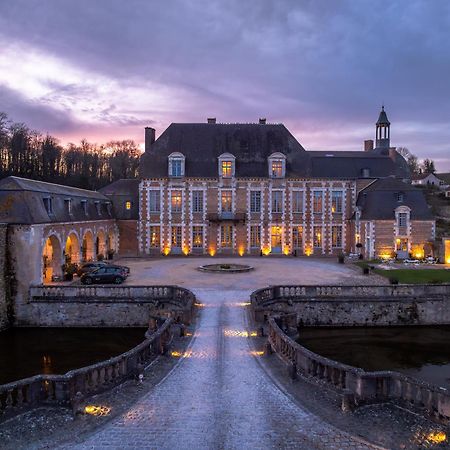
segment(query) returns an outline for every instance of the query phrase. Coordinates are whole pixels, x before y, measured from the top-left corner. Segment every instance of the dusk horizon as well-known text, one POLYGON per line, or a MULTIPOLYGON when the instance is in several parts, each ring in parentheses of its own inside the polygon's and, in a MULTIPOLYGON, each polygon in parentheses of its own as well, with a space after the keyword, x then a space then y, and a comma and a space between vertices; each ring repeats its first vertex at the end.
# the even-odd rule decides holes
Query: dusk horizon
POLYGON ((420 159, 433 158, 438 172, 450 171, 450 106, 443 101, 450 93, 450 87, 446 79, 450 63, 448 20, 450 16, 450 6, 442 1, 432 4, 422 1, 380 3, 343 1, 330 6, 328 2, 262 2, 244 6, 237 2, 179 2, 171 8, 140 1, 120 2, 73 4, 66 2, 19 1, 0 4, 0 37, 3 49, 0 55, 0 111, 7 113, 12 121, 25 123, 32 129, 55 136, 64 144, 85 139, 100 144, 119 139, 133 139, 143 148, 145 125, 155 128, 158 137, 172 122, 205 122, 208 117, 216 117, 219 123, 257 122, 263 116, 269 123, 284 123, 306 150, 363 150, 363 140, 374 138, 376 120, 383 103, 391 123, 391 144, 396 147, 406 147, 420 159))

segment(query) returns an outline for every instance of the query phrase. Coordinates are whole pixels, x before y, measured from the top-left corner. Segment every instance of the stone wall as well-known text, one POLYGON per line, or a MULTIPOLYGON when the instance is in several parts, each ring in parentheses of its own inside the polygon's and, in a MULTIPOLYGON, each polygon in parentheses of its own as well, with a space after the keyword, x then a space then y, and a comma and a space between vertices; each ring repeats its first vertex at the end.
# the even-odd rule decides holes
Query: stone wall
POLYGON ((22 309, 16 324, 20 326, 69 327, 143 327, 148 326, 150 316, 171 317, 186 324, 191 321, 195 297, 190 291, 179 287, 171 286, 138 287, 128 286, 121 287, 111 286, 93 286, 89 287, 75 286, 37 286, 30 288, 30 300, 22 309))
POLYGON ((7 224, 0 224, 0 330, 9 327, 9 297, 8 292, 9 288, 7 278, 7 224))
POLYGON ((119 247, 118 251, 120 256, 138 256, 138 235, 137 220, 118 220, 117 224, 119 232, 119 247))
POLYGON ((450 324, 450 285, 426 285, 400 286, 325 286, 321 287, 307 286, 280 286, 263 289, 252 294, 252 303, 256 321, 261 321, 275 313, 296 313, 304 325, 319 326, 378 326, 401 325, 427 325, 450 324))

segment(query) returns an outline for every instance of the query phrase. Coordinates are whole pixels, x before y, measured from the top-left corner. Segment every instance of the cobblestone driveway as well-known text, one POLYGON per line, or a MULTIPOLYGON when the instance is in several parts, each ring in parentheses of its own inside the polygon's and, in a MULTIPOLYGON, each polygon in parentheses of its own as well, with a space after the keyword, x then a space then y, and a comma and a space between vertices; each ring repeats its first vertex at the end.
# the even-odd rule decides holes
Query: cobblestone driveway
POLYGON ((325 423, 296 404, 273 384, 257 362, 250 349, 245 326, 245 303, 249 299, 250 290, 232 290, 205 289, 193 289, 199 301, 204 304, 191 348, 186 352, 185 356, 167 378, 137 403, 125 414, 114 420, 84 441, 67 448, 87 449, 108 448, 120 449, 131 448, 160 449, 314 449, 355 449, 372 448, 325 423))

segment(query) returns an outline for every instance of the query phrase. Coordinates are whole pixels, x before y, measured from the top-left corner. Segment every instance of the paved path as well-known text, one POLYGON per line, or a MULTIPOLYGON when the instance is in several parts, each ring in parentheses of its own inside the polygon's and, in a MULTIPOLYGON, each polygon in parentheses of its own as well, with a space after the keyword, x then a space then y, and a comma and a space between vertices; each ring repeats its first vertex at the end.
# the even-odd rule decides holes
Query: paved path
POLYGON ((164 381, 147 394, 126 413, 114 420, 80 444, 66 448, 89 449, 111 448, 118 449, 134 448, 151 449, 317 449, 358 449, 369 448, 302 409, 273 384, 251 353, 245 327, 245 306, 240 304, 248 301, 250 290, 229 288, 221 290, 206 288, 193 289, 199 302, 204 304, 192 344, 186 355, 164 381))

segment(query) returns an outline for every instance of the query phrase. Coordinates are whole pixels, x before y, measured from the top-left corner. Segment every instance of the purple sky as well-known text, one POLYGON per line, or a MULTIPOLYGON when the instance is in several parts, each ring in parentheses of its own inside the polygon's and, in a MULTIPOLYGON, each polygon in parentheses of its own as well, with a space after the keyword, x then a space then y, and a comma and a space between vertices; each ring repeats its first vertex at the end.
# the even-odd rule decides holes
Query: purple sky
POLYGON ((113 139, 132 138, 142 144, 144 125, 154 126, 159 134, 172 122, 203 122, 208 117, 217 117, 219 122, 254 122, 266 116, 269 122, 284 122, 306 149, 313 150, 332 149, 361 150, 364 139, 374 138, 374 126, 381 104, 385 103, 391 126, 392 145, 407 147, 420 158, 431 157, 437 162, 438 171, 450 171, 450 2, 446 0, 307 0, 153 0, 1 0, 0 5, 0 111, 7 112, 12 120, 25 122, 34 128, 57 136, 64 142, 85 138, 100 143, 113 139))

